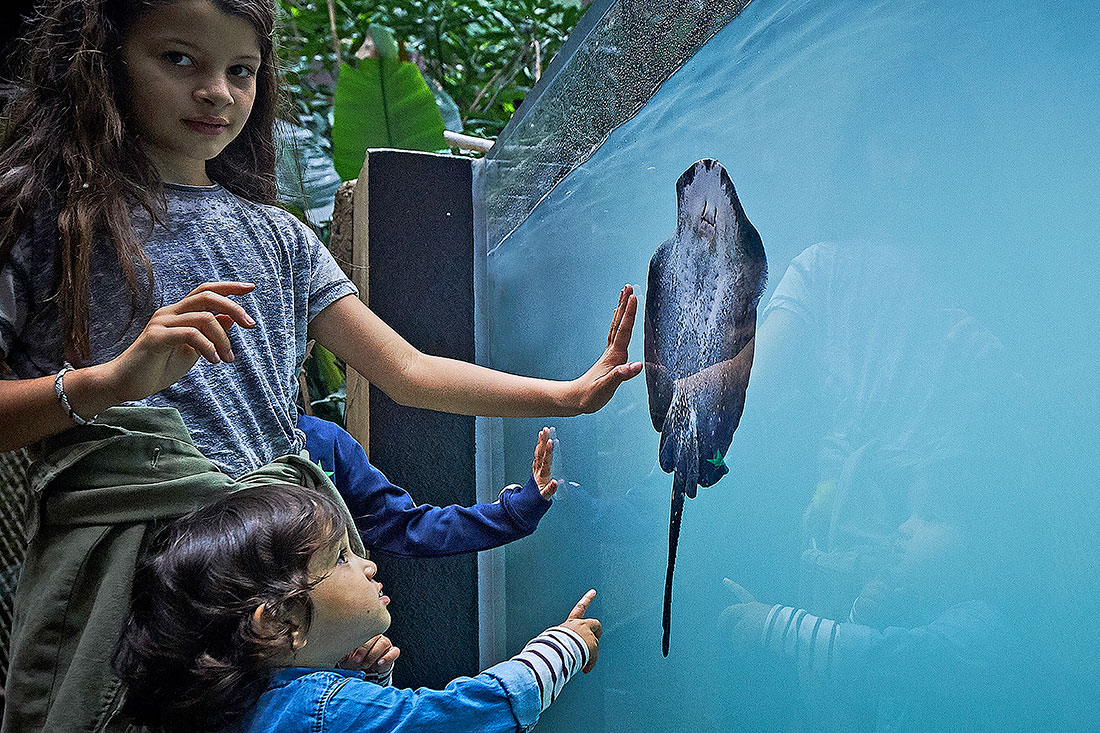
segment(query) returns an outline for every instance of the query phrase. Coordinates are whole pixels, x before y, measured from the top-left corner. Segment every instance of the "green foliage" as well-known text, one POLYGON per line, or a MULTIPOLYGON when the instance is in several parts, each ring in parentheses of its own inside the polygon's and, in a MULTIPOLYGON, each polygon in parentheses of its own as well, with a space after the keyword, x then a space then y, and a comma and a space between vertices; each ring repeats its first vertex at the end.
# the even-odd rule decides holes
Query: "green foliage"
POLYGON ((346 388, 345 381, 345 367, 342 361, 319 344, 315 344, 305 365, 306 381, 311 400, 311 408, 316 416, 344 425, 345 421, 346 388))
MULTIPOLYGON (((291 121, 296 121, 314 132, 331 155, 332 107, 337 67, 335 61, 326 3, 298 3, 291 0, 279 0, 280 20, 279 52, 281 69, 294 107, 291 121)), ((346 34, 355 31, 350 22, 344 22, 337 29, 346 34)))
POLYGON ((330 152, 331 142, 322 139, 313 131, 283 120, 276 120, 276 138, 279 142, 276 163, 276 177, 282 203, 293 214, 313 227, 317 232, 331 217, 335 193, 342 182, 334 167, 330 152))
POLYGON ((445 129, 450 131, 461 132, 464 128, 460 110, 454 101, 435 80, 430 80, 428 83, 435 98, 444 123, 445 129))
POLYGON ((400 60, 398 47, 389 31, 372 25, 371 34, 376 55, 361 59, 356 66, 342 64, 336 89, 334 119, 332 135, 335 167, 344 181, 358 177, 363 161, 364 151, 371 147, 386 147, 436 152, 447 147, 442 135, 444 126, 435 98, 417 67, 410 62, 400 60))
MULTIPOLYGON (((535 0, 385 0, 377 2, 333 1, 341 59, 347 62, 362 45, 373 23, 390 28, 411 59, 424 73, 432 90, 445 92, 457 106, 465 132, 479 136, 496 137, 577 22, 582 12, 577 1, 535 0)), ((326 1, 278 0, 284 12, 281 45, 288 81, 305 125, 325 134, 333 97, 334 79, 338 69, 326 1)), ((454 125, 454 118, 448 120, 448 130, 454 125)))

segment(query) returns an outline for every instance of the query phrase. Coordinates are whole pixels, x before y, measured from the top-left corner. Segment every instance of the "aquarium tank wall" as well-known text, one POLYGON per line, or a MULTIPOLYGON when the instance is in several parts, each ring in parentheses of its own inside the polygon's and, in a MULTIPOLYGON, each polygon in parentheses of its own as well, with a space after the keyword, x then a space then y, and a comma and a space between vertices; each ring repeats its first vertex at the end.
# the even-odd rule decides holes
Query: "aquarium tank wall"
MULTIPOLYGON (((1085 1, 986 2, 753 0, 749 2, 596 3, 477 172, 481 359, 498 369, 552 378, 577 377, 600 355, 619 289, 632 283, 640 300, 630 357, 650 363, 597 414, 558 419, 481 421, 482 497, 527 474, 538 428, 556 427, 555 503, 534 535, 482 558, 482 658, 503 659, 564 615, 589 587, 599 592, 590 612, 604 623, 598 666, 572 683, 539 724, 546 731, 915 730, 1096 729, 1100 635, 1097 456, 1100 191, 1100 6, 1085 1), (729 323, 700 339, 725 339, 738 328, 720 313, 747 286, 734 283, 747 227, 757 231, 768 266, 754 321, 743 409, 729 448, 700 458, 728 470, 684 500, 672 592, 669 655, 662 654, 662 624, 674 475, 660 458, 661 423, 675 411, 655 386, 659 360, 645 348, 685 323, 729 323), (701 215, 677 189, 678 179, 704 158, 718 162, 729 177, 720 204, 742 217, 698 247, 701 215), (651 260, 664 242, 677 249, 663 271, 695 274, 698 297, 672 297, 650 276, 651 260)), ((677 396, 722 379, 728 353, 668 380, 677 396)), ((738 407, 718 398, 693 406, 699 446, 738 407)))

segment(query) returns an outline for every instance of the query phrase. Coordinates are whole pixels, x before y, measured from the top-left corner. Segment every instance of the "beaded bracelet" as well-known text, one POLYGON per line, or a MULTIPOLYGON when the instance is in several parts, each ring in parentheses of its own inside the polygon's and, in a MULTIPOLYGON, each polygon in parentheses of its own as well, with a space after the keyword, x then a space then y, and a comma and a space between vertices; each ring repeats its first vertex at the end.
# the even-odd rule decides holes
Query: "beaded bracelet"
POLYGON ((72 421, 78 425, 86 425, 94 422, 98 415, 93 416, 91 419, 86 419, 76 413, 72 407, 64 390, 63 379, 66 373, 73 370, 73 367, 66 361, 56 376, 54 384, 54 389, 58 399, 72 421))

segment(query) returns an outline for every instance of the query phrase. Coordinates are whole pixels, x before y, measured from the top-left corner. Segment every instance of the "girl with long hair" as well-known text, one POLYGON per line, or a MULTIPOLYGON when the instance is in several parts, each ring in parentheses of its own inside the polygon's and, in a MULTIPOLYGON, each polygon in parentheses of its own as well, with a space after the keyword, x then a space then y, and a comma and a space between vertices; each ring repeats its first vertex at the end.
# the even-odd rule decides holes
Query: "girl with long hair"
POLYGON ((271 0, 46 0, 27 43, 26 70, 12 107, 0 164, 0 355, 19 379, 0 384, 0 448, 24 447, 124 401, 178 408, 198 445, 213 461, 235 475, 297 447, 294 423, 295 368, 309 334, 402 404, 460 413, 509 416, 571 415, 599 410, 622 381, 639 374, 641 363, 625 361, 637 302, 629 285, 620 294, 605 354, 583 375, 567 383, 525 378, 420 353, 371 313, 313 235, 276 203, 273 125, 280 95, 273 46, 274 9, 271 0))
POLYGON ((272 0, 43 0, 26 43, 25 67, 0 149, 0 355, 15 378, 0 380, 0 450, 47 442, 34 479, 36 529, 18 591, 4 729, 71 728, 73 720, 50 718, 89 706, 98 720, 106 720, 117 696, 104 673, 106 654, 95 642, 120 620, 116 598, 127 593, 140 538, 123 529, 181 513, 186 504, 172 497, 183 485, 210 491, 302 449, 294 405, 307 336, 317 340, 401 404, 461 413, 506 416, 570 415, 602 408, 621 382, 639 374, 642 364, 625 360, 637 304, 629 285, 621 291, 604 354, 584 375, 566 382, 525 378, 419 352, 373 314, 312 232, 275 204, 273 123, 279 104, 272 0), (156 480, 166 493, 135 491, 143 482, 156 480), (49 572, 59 564, 74 568, 75 576, 49 572), (104 537, 123 545, 107 552, 104 537))

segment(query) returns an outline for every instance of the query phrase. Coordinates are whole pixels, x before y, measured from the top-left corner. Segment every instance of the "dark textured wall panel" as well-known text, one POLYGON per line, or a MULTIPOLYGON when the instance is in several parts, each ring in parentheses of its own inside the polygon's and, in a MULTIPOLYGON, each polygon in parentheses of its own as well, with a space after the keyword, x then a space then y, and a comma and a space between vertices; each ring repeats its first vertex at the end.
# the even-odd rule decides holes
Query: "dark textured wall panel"
MULTIPOLYGON (((412 344, 426 353, 474 361, 472 176, 470 159, 397 151, 372 151, 369 156, 369 298, 371 308, 412 344)), ((472 554, 448 558, 411 560, 376 554, 381 578, 391 596, 394 621, 390 635, 403 652, 394 675, 396 685, 441 687, 455 677, 478 672, 476 556, 472 554)), ((370 459, 396 484, 406 488, 417 502, 441 505, 475 503, 474 418, 402 407, 372 386, 370 394, 370 459)))

